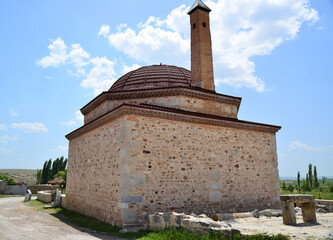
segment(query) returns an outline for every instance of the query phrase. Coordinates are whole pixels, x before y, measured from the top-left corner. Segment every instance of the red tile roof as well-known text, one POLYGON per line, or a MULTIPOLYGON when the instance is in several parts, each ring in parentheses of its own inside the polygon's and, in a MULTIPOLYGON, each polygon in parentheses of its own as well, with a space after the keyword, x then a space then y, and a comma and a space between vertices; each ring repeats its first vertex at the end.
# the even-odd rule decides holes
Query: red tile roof
POLYGON ((53 179, 55 180, 48 181, 48 184, 55 184, 53 185, 64 182, 64 179, 59 178, 57 179, 53 179))

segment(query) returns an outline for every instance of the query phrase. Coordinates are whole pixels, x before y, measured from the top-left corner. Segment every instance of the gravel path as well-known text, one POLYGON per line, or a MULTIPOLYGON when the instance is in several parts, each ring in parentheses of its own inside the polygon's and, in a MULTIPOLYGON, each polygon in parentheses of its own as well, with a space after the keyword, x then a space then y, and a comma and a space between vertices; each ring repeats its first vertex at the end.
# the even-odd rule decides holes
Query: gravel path
POLYGON ((29 239, 37 240, 53 239, 72 240, 95 240, 99 239, 108 240, 119 240, 123 238, 117 238, 117 237, 90 232, 88 230, 84 229, 75 228, 59 220, 46 212, 40 211, 36 211, 34 208, 25 206, 23 202, 24 198, 22 197, 15 197, 11 198, 0 198, 0 240, 31 240, 29 239))

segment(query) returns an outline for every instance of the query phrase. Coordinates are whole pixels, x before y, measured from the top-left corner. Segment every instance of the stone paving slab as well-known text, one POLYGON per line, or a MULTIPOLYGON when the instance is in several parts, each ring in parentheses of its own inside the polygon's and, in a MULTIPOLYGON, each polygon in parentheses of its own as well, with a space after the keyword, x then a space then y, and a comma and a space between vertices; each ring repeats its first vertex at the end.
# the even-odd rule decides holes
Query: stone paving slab
POLYGON ((243 234, 255 234, 260 233, 273 234, 275 235, 280 233, 284 235, 289 235, 292 239, 303 240, 314 239, 333 240, 333 213, 317 213, 317 217, 318 223, 304 223, 302 220, 302 216, 297 216, 297 226, 284 225, 283 222, 282 217, 270 217, 250 218, 236 219, 224 221, 227 223, 231 224, 232 228, 239 230, 243 234))

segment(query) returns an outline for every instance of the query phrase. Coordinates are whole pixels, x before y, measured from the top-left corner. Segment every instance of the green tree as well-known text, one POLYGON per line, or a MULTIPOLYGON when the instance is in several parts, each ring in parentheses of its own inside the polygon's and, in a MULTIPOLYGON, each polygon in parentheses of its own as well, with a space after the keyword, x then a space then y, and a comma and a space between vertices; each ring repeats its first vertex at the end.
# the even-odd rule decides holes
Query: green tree
POLYGON ((325 183, 327 178, 323 176, 322 179, 323 186, 325 183))
POLYGON ((52 159, 50 159, 47 164, 47 179, 45 183, 46 183, 51 180, 52 180, 52 176, 53 178, 52 173, 52 159))
POLYGON ((297 177, 297 183, 299 189, 301 186, 300 176, 300 172, 298 170, 297 177))
POLYGON ((63 179, 65 181, 59 185, 63 188, 66 188, 67 174, 67 170, 63 170, 65 171, 59 171, 55 176, 54 174, 54 179, 59 178, 63 179))
POLYGON ((36 184, 41 184, 42 182, 42 170, 37 169, 37 170, 36 184))
POLYGON ((293 192, 294 188, 292 184, 288 185, 288 191, 293 192))
POLYGON ((43 184, 47 183, 47 179, 48 175, 47 170, 47 162, 46 160, 43 166, 42 175, 42 179, 41 184, 43 184))
POLYGON ((312 164, 311 163, 309 164, 308 175, 309 185, 312 190, 313 187, 313 181, 312 168, 312 164))
POLYGON ((63 163, 62 170, 65 170, 67 167, 68 160, 66 157, 63 163))
POLYGON ((58 159, 54 160, 56 161, 53 161, 52 165, 51 176, 54 176, 57 172, 57 167, 58 159))
POLYGON ((314 187, 317 188, 319 187, 319 183, 318 179, 316 166, 314 166, 314 187))
POLYGON ((302 186, 301 187, 303 191, 311 191, 311 189, 310 189, 308 181, 305 179, 303 179, 302 182, 302 186))
POLYGON ((282 185, 282 189, 285 190, 286 190, 286 188, 285 181, 283 181, 282 185))
POLYGON ((38 175, 37 178, 37 182, 42 184, 46 184, 49 181, 53 179, 54 179, 54 174, 55 176, 58 172, 63 171, 66 169, 68 161, 68 159, 63 157, 58 158, 52 162, 52 159, 45 161, 45 162, 43 166, 43 170, 41 170, 41 174, 40 181, 38 179, 38 175))

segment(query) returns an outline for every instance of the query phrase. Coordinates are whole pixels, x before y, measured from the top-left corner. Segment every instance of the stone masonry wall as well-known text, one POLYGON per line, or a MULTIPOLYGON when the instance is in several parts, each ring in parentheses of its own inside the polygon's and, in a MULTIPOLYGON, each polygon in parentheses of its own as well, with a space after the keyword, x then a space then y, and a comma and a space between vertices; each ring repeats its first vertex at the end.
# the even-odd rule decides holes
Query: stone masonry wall
POLYGON ((120 202, 119 189, 119 176, 118 161, 120 152, 124 143, 123 136, 125 127, 123 118, 118 119, 100 127, 81 136, 70 141, 69 146, 69 152, 68 171, 66 195, 66 207, 77 212, 100 219, 113 225, 120 225, 121 221, 120 212, 118 208, 118 203, 120 202))
POLYGON ((143 219, 145 213, 151 214, 155 212, 168 212, 173 211, 180 212, 212 215, 216 213, 250 211, 256 209, 279 208, 279 188, 275 134, 262 132, 205 125, 131 115, 126 115, 86 133, 70 141, 67 186, 67 208, 94 217, 114 225, 120 225, 134 223, 143 219))
POLYGON ((53 201, 52 192, 50 191, 38 191, 37 194, 37 200, 41 201, 45 203, 51 203, 53 201))
POLYGON ((269 208, 279 208, 279 197, 280 193, 277 162, 275 134, 246 130, 195 124, 160 119, 141 117, 132 115, 126 117, 127 134, 124 140, 127 146, 120 155, 121 181, 122 196, 121 203, 124 223, 130 223, 141 219, 144 213, 165 212, 172 211, 189 213, 193 212, 197 214, 205 213, 209 215, 222 212, 238 212, 269 208))
POLYGON ((221 116, 237 118, 237 108, 235 105, 216 102, 214 101, 181 96, 175 97, 169 97, 151 98, 143 99, 121 100, 117 100, 107 101, 99 106, 95 109, 89 113, 84 116, 84 122, 87 123, 93 120, 107 112, 124 103, 128 103, 137 104, 143 103, 166 107, 181 109, 185 110, 192 111, 221 116))

